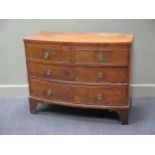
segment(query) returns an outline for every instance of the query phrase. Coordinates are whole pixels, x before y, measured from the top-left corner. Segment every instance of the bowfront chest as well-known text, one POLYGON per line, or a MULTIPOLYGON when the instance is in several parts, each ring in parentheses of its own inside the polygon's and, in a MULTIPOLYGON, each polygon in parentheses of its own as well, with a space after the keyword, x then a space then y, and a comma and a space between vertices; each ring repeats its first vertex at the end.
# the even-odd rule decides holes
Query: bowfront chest
POLYGON ((36 107, 38 103, 56 104, 70 107, 74 107, 96 109, 103 109, 116 112, 120 118, 122 124, 128 124, 128 116, 131 104, 130 101, 130 92, 131 54, 133 35, 131 34, 121 34, 99 33, 62 33, 42 32, 29 37, 24 38, 25 47, 27 68, 28 74, 29 89, 30 95, 29 97, 30 113, 36 113, 36 107))

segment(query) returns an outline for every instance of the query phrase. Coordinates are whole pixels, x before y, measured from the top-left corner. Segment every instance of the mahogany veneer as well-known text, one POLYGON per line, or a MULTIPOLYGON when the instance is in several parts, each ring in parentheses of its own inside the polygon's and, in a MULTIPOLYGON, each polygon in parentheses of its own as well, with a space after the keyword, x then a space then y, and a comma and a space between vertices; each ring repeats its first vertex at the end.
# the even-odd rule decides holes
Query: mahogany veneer
POLYGON ((28 76, 30 96, 29 99, 31 113, 36 113, 36 107, 38 103, 58 104, 65 106, 85 108, 96 109, 103 109, 117 112, 120 118, 121 124, 128 124, 128 115, 131 107, 130 98, 130 93, 131 51, 133 36, 132 34, 121 34, 99 33, 60 33, 42 32, 24 39, 25 45, 26 57, 28 76))

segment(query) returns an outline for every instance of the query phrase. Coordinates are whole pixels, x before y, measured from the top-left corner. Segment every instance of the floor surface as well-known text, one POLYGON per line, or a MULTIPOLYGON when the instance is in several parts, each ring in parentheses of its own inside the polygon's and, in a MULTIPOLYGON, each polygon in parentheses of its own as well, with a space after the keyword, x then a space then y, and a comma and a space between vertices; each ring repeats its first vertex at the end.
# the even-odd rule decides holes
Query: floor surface
POLYGON ((94 110, 80 109, 64 107, 51 105, 45 105, 39 104, 38 109, 38 114, 34 115, 30 114, 29 111, 28 102, 27 98, 0 98, 0 135, 32 135, 36 134, 39 135, 47 135, 49 134, 54 135, 97 135, 122 135, 132 134, 136 135, 141 134, 155 134, 155 98, 136 98, 132 99, 133 105, 130 117, 129 125, 120 125, 119 120, 117 114, 104 111, 94 110))

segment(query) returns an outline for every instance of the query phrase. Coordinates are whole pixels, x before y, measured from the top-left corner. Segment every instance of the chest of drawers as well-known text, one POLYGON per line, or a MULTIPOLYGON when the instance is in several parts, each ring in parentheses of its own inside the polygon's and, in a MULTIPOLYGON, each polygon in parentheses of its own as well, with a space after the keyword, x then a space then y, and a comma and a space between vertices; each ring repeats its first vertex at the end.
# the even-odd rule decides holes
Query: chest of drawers
POLYGON ((128 124, 128 117, 131 105, 130 98, 131 54, 133 35, 131 34, 90 33, 62 33, 42 32, 29 37, 24 38, 27 67, 30 96, 29 98, 30 112, 32 113, 36 113, 36 107, 38 103, 56 104, 66 106, 73 107, 108 110, 116 112, 120 118, 122 124, 128 124))

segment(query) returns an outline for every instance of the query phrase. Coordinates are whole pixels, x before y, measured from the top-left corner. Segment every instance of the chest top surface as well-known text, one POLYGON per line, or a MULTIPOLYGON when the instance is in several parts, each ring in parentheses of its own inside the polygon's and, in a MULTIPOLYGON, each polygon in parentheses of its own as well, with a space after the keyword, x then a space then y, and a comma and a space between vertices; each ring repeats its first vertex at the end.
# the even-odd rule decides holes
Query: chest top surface
POLYGON ((103 43, 120 44, 127 44, 132 42, 133 38, 133 34, 117 33, 81 33, 63 32, 41 32, 36 34, 35 34, 29 37, 25 37, 24 40, 27 41, 37 42, 38 41, 48 42, 65 43, 63 42, 70 43, 98 43, 105 44, 103 43))

